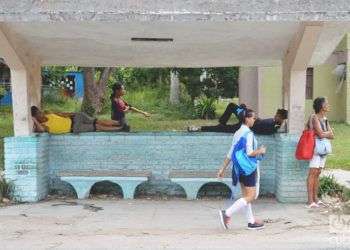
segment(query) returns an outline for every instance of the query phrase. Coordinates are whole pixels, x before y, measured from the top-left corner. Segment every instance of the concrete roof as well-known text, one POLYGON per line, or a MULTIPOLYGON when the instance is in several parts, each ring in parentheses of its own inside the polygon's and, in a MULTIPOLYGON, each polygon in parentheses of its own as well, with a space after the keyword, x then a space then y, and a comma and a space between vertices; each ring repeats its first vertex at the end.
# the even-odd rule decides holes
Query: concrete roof
POLYGON ((322 33, 310 65, 322 64, 328 58, 346 32, 350 32, 350 7, 347 1, 288 1, 284 0, 256 1, 211 1, 197 0, 161 1, 151 0, 145 1, 79 0, 65 1, 61 0, 17 1, 0 0, 0 27, 15 46, 23 46, 41 59, 42 65, 62 65, 73 64, 81 66, 121 66, 160 67, 184 67, 258 65, 279 65, 291 40, 297 31, 301 21, 325 21, 322 33), (174 42, 132 42, 131 37, 156 37, 173 38, 174 42))

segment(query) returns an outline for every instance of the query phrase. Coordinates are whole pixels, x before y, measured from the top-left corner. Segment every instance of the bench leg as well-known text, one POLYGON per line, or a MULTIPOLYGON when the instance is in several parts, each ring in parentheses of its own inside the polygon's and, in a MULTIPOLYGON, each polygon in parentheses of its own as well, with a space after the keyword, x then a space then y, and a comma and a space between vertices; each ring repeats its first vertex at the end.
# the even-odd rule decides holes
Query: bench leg
POLYGON ((122 181, 114 182, 117 184, 121 186, 123 193, 123 198, 126 199, 133 199, 134 197, 136 187, 144 181, 129 181, 125 180, 127 181, 122 181))
POLYGON ((178 184, 182 187, 183 187, 186 193, 186 196, 188 200, 193 200, 197 199, 197 195, 199 190, 203 184, 203 183, 184 182, 175 182, 178 184))
POLYGON ((92 186, 95 182, 77 181, 67 180, 63 180, 65 181, 72 185, 76 192, 78 197, 78 199, 87 199, 89 196, 90 190, 92 186))

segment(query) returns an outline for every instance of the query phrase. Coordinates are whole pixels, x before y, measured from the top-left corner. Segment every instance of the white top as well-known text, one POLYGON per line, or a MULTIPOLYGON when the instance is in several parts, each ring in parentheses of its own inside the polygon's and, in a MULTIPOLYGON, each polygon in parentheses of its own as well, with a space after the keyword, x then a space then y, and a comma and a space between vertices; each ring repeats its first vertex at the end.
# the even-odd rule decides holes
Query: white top
POLYGON ((251 131, 249 127, 244 124, 242 124, 239 130, 236 131, 233 137, 233 139, 231 147, 227 154, 227 158, 230 159, 231 159, 232 154, 235 146, 242 136, 246 133, 250 131, 252 133, 248 133, 247 138, 246 151, 249 156, 253 151, 254 140, 254 136, 252 131, 251 131))

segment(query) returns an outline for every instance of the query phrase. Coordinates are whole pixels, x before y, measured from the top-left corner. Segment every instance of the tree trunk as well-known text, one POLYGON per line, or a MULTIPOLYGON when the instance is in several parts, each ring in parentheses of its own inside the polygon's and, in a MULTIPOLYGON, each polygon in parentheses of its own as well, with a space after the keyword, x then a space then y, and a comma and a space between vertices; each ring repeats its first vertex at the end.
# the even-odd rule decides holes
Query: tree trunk
POLYGON ((174 105, 175 104, 179 104, 180 102, 180 84, 178 74, 178 72, 172 71, 170 73, 170 103, 174 105))
POLYGON ((84 75, 84 95, 82 104, 81 111, 86 113, 90 115, 90 116, 94 116, 102 111, 103 105, 103 100, 104 100, 107 88, 107 83, 110 76, 114 69, 109 67, 103 69, 100 75, 99 79, 95 79, 95 68, 89 67, 82 68, 84 75))

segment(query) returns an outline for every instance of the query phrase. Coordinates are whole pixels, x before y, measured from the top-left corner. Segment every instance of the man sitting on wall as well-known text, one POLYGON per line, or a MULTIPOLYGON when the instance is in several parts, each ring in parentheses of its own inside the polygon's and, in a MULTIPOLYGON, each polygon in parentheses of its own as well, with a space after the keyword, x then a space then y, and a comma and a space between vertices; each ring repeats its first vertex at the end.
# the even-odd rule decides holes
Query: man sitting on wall
MULTIPOLYGON (((204 126, 198 127, 192 126, 188 127, 188 132, 195 132, 199 131, 206 132, 217 132, 234 133, 241 127, 241 123, 237 123, 232 125, 228 125, 227 123, 233 113, 238 118, 239 113, 248 108, 244 104, 238 105, 234 103, 229 103, 224 113, 219 120, 219 124, 215 126, 204 126)), ((286 132, 286 120, 288 117, 288 111, 284 109, 278 109, 274 117, 275 118, 261 119, 257 118, 251 130, 256 134, 269 135, 273 134, 277 132, 286 132)))
POLYGON ((34 124, 34 132, 46 132, 54 134, 60 134, 73 132, 74 133, 90 132, 101 131, 118 131, 122 130, 122 128, 117 121, 109 120, 99 120, 91 117, 86 114, 81 112, 77 113, 65 113, 57 112, 44 114, 37 106, 31 106, 31 113, 34 124))

